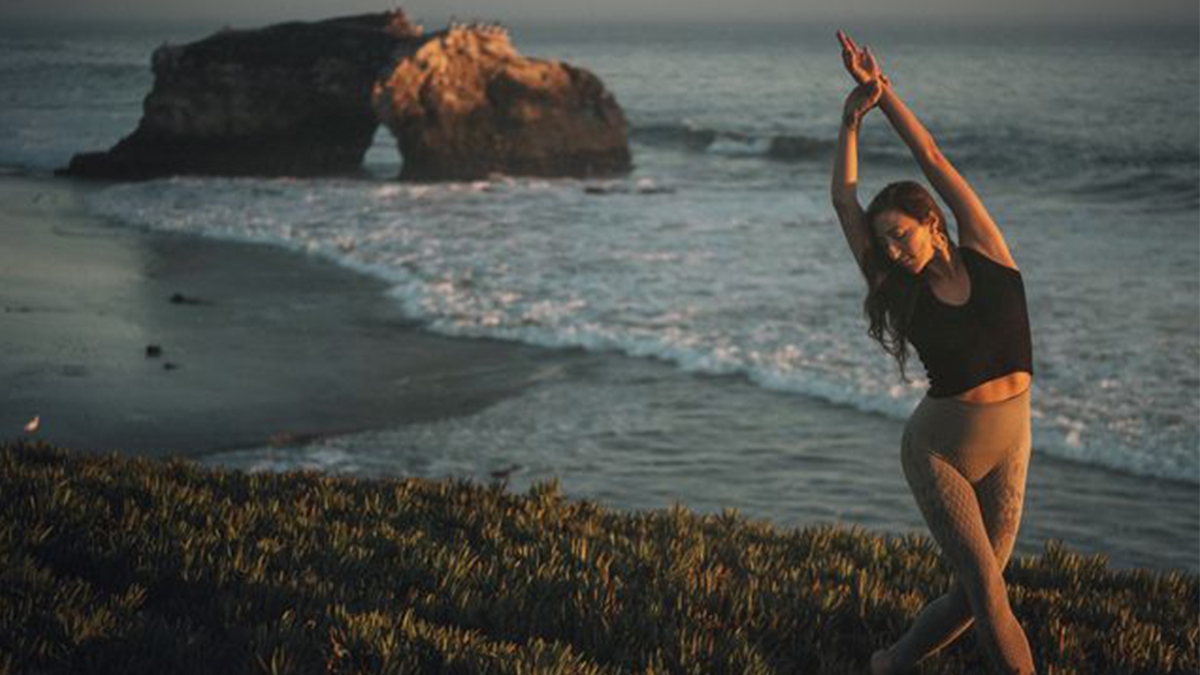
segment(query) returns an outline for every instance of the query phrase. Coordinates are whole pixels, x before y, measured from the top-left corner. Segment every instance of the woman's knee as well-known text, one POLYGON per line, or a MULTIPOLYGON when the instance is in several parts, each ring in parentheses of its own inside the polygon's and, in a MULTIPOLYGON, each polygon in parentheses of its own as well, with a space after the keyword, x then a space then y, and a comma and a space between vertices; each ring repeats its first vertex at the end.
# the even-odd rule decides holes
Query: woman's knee
POLYGON ((958 569, 959 582, 963 587, 972 615, 978 620, 985 620, 995 623, 1005 624, 1016 621, 1007 596, 1007 589, 1002 576, 996 565, 985 565, 975 569, 958 569))

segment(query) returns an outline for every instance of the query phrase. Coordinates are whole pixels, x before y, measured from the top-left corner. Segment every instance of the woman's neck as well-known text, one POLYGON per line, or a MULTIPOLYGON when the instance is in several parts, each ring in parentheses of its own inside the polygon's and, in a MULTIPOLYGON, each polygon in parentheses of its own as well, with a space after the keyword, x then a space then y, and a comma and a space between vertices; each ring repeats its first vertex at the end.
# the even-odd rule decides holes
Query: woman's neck
POLYGON ((956 246, 949 245, 944 249, 936 249, 933 257, 925 267, 923 272, 929 282, 940 283, 950 281, 956 277, 961 267, 961 257, 956 246))

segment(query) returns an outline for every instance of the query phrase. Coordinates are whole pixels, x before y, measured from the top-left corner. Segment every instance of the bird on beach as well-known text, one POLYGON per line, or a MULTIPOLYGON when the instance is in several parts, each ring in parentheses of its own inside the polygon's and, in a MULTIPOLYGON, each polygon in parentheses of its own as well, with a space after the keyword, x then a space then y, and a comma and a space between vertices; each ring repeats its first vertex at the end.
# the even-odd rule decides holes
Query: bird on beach
POLYGON ((512 464, 509 468, 491 471, 490 476, 495 479, 500 480, 505 480, 516 470, 522 467, 518 464, 512 464))

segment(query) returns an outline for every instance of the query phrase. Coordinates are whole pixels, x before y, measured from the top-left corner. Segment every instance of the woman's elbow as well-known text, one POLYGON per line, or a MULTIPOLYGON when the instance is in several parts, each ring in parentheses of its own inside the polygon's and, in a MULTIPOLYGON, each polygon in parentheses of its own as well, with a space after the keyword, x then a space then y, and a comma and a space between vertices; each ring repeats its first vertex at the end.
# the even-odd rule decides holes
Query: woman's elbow
POLYGON ((949 162, 938 146, 931 138, 918 152, 918 159, 921 164, 933 166, 943 166, 949 162))
POLYGON ((849 207, 857 203, 857 191, 855 186, 839 183, 834 183, 830 189, 830 197, 832 205, 839 210, 849 207))

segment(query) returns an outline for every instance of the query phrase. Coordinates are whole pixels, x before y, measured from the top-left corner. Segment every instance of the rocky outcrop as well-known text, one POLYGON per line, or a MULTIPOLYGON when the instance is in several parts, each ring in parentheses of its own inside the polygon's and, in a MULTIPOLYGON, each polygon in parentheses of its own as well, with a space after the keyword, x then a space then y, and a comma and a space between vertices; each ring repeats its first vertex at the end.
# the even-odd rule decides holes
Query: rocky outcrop
POLYGON ((426 38, 401 12, 387 12, 312 22, 285 23, 254 30, 225 30, 188 45, 159 47, 152 57, 155 85, 144 101, 144 113, 137 129, 106 152, 77 154, 60 174, 120 179, 139 179, 175 174, 260 175, 321 175, 357 170, 379 124, 370 102, 374 83, 397 59, 416 52, 426 38))
POLYGON ((492 26, 455 26, 428 37, 399 10, 309 23, 286 23, 255 30, 225 30, 188 45, 159 47, 152 57, 155 85, 144 101, 144 114, 136 130, 107 151, 77 154, 60 174, 92 178, 141 179, 180 174, 295 176, 331 175, 357 171, 382 119, 398 140, 403 160, 402 178, 418 180, 471 179, 498 172, 516 175, 572 176, 604 175, 630 170, 625 118, 617 103, 593 74, 563 63, 523 58, 514 51, 505 30, 492 26))
POLYGON ((401 178, 413 180, 476 179, 494 172, 516 175, 565 176, 592 176, 627 172, 630 168, 626 120, 615 100, 593 73, 563 63, 522 57, 512 48, 507 31, 496 26, 455 26, 434 36, 412 55, 399 61, 390 75, 376 84, 373 101, 379 117, 397 137, 403 159, 401 178))

